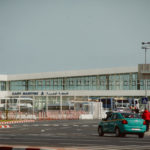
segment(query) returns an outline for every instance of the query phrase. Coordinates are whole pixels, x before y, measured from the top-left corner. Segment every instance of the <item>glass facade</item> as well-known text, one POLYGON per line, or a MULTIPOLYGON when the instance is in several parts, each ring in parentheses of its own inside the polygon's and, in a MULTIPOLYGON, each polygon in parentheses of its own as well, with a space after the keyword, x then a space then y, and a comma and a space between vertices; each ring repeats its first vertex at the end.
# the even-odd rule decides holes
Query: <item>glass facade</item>
MULTIPOLYGON (((138 81, 138 74, 136 73, 128 73, 124 74, 113 74, 89 76, 73 77, 58 78, 42 79, 29 80, 15 81, 8 81, 7 83, 9 86, 9 90, 12 91, 38 91, 43 90, 41 91, 54 90, 100 90, 144 90, 145 86, 144 85, 144 81, 142 80, 138 81)), ((1 91, 5 91, 6 89, 6 82, 2 82, 1 80, 0 85, 0 89, 1 91)), ((147 80, 147 89, 150 90, 150 80, 147 80)))
POLYGON ((26 82, 24 81, 11 81, 10 84, 10 91, 16 91, 14 90, 19 91, 25 91, 26 90, 25 86, 26 88, 26 82))
POLYGON ((4 81, 0 81, 0 91, 6 91, 6 82, 4 81))

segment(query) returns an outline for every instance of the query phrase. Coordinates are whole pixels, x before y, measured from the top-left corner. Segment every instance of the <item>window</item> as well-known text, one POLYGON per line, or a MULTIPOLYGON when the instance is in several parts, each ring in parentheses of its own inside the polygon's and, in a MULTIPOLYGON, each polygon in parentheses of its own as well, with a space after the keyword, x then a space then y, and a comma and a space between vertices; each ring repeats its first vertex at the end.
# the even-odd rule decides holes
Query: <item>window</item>
POLYGON ((113 81, 109 81, 109 85, 112 86, 113 86, 113 81))
POLYGON ((100 81, 101 80, 97 79, 97 84, 100 85, 100 81))
POLYGON ((34 83, 36 82, 32 81, 29 81, 29 84, 32 86, 36 85, 34 83))
POLYGON ((142 81, 140 81, 140 86, 144 86, 144 82, 142 81))
POLYGON ((119 86, 120 84, 120 82, 119 81, 115 81, 116 86, 119 86))
POLYGON ((25 86, 27 84, 25 83, 27 82, 23 81, 21 82, 22 86, 25 86))
POLYGON ((112 115, 111 115, 109 116, 107 116, 109 117, 105 119, 107 120, 112 120, 112 115))
POLYGON ((84 82, 86 86, 87 85, 88 87, 89 83, 89 80, 85 80, 84 82))
POLYGON ((124 82, 124 86, 128 86, 129 82, 128 84, 128 81, 124 81, 123 84, 124 82))
POLYGON ((81 85, 81 80, 77 80, 77 85, 81 85))
POLYGON ((117 114, 113 114, 112 116, 112 120, 114 120, 118 119, 118 115, 117 114))
POLYGON ((132 81, 132 86, 136 86, 136 81, 132 81))
POLYGON ((73 81, 71 81, 73 80, 69 81, 69 85, 73 85, 73 81))
POLYGON ((94 80, 92 80, 92 85, 96 85, 96 81, 94 80))
POLYGON ((56 80, 54 80, 54 85, 57 86, 58 85, 58 81, 56 80))
POLYGON ((50 81, 48 80, 46 80, 46 84, 45 82, 46 86, 50 86, 50 81))
POLYGON ((127 113, 122 113, 122 116, 125 118, 141 118, 141 116, 137 115, 139 114, 127 113))
POLYGON ((100 85, 103 86, 105 85, 105 82, 104 81, 100 81, 100 85))
POLYGON ((38 80, 37 83, 38 86, 42 86, 42 80, 38 80))

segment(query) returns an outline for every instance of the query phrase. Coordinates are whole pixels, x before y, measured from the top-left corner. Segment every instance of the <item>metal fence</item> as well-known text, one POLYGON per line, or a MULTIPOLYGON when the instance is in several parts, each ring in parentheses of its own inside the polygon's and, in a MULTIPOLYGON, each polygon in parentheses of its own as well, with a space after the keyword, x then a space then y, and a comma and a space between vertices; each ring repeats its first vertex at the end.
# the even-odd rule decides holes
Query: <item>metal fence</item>
POLYGON ((78 120, 80 116, 80 115, 89 113, 84 111, 67 110, 61 110, 63 111, 57 110, 50 110, 46 112, 43 112, 45 111, 31 113, 23 112, 10 111, 6 112, 7 111, 1 111, 0 114, 0 120, 19 120, 26 119, 43 120, 76 120, 74 119, 78 120))

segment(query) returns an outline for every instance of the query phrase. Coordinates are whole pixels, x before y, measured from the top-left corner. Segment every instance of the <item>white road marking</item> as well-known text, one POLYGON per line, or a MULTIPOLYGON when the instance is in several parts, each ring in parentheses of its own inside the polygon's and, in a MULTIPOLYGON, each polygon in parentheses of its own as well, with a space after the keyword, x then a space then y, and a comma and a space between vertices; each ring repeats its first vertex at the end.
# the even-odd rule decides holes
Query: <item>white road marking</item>
POLYGON ((82 127, 86 127, 90 125, 82 125, 82 127))
POLYGON ((80 126, 78 125, 72 125, 75 126, 80 126))
POLYGON ((43 126, 49 126, 49 124, 43 124, 43 126))
POLYGON ((60 126, 58 124, 54 124, 53 126, 60 126))
MULTIPOLYGON (((26 127, 30 125, 25 124, 21 125, 25 127, 26 127)), ((15 126, 17 126, 16 124, 15 126)))
POLYGON ((94 127, 98 127, 98 125, 91 125, 94 127))
POLYGON ((31 125, 34 126, 40 126, 37 124, 33 124, 35 125, 31 125))
POLYGON ((62 125, 65 126, 70 126, 68 125, 62 125))
POLYGON ((126 142, 134 143, 132 142, 140 144, 141 142, 141 144, 146 143, 150 144, 149 140, 148 142, 142 141, 121 141, 119 142, 124 142, 128 143, 126 142))

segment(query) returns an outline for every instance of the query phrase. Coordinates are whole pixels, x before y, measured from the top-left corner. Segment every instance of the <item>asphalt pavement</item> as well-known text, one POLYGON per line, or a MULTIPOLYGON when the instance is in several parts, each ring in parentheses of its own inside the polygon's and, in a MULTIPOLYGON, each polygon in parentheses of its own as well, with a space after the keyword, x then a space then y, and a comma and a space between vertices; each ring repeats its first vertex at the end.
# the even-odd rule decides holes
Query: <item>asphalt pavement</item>
POLYGON ((10 125, 13 127, 4 129, 0 129, 0 144, 7 145, 11 145, 18 146, 16 145, 35 147, 48 147, 52 149, 57 148, 74 149, 93 150, 104 149, 102 150, 109 149, 121 150, 134 149, 140 149, 149 150, 150 148, 150 132, 145 132, 145 136, 142 140, 136 135, 127 135, 125 138, 117 137, 116 138, 114 134, 106 134, 102 137, 99 137, 97 131, 98 124, 99 120, 62 120, 54 121, 56 120, 52 120, 48 121, 42 121, 31 123, 16 124, 10 125))

